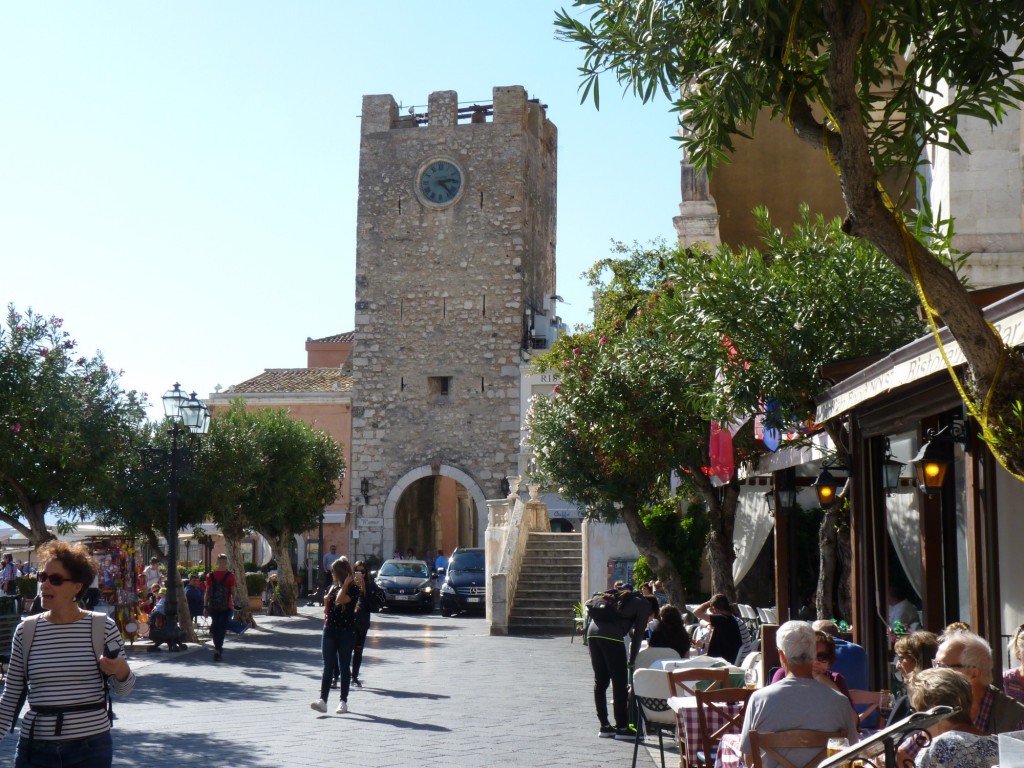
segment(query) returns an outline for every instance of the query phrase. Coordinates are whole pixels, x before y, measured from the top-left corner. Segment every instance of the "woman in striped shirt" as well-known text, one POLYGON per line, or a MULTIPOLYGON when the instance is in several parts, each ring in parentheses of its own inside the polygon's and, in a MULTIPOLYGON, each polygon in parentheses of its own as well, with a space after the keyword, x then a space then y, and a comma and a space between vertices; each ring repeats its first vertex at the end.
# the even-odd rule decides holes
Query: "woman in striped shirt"
POLYGON ((26 621, 18 626, 13 636, 10 665, 0 702, 0 734, 6 734, 17 717, 24 691, 30 707, 23 718, 15 768, 47 767, 56 765, 107 768, 112 764, 111 716, 108 709, 107 686, 119 694, 128 694, 135 686, 135 677, 125 659, 117 625, 108 617, 103 618, 103 653, 97 653, 93 642, 93 614, 79 609, 78 600, 96 573, 96 563, 84 545, 53 541, 40 547, 38 579, 41 586, 42 607, 48 611, 37 618, 26 662, 24 645, 26 621))

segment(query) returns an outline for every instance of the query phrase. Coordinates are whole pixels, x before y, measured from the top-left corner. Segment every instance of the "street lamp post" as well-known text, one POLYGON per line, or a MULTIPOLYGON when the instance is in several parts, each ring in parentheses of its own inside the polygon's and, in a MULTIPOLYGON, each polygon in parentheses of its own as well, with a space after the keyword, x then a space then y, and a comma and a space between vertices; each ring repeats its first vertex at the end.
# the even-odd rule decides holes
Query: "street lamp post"
POLYGON ((169 472, 167 543, 167 567, 169 588, 167 592, 164 629, 155 637, 151 636, 154 642, 166 642, 171 651, 185 648, 180 639, 177 592, 180 581, 177 571, 177 562, 179 486, 179 473, 191 464, 191 443, 196 435, 206 433, 209 423, 209 412, 205 404, 197 398, 195 392, 187 396, 176 382, 172 389, 162 396, 165 415, 171 423, 172 444, 170 449, 146 448, 146 456, 155 463, 168 466, 169 472), (189 436, 188 443, 179 445, 179 437, 189 436))

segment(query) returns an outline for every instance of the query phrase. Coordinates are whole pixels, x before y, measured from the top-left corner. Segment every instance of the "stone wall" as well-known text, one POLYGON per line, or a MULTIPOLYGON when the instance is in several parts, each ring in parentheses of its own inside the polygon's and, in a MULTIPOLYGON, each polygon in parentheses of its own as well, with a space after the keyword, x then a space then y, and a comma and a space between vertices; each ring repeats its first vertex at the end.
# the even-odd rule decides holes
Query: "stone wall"
MULTIPOLYGON (((522 86, 494 88, 492 121, 459 122, 455 91, 431 93, 425 122, 401 116, 392 96, 364 96, 360 156, 357 251, 351 484, 358 490, 364 477, 369 483, 368 503, 356 492, 352 502, 360 504, 361 548, 389 554, 395 540, 393 513, 386 498, 399 479, 425 466, 442 475, 442 466, 456 467, 478 487, 469 489, 474 497, 499 497, 502 476, 515 473, 520 435, 520 365, 526 306, 541 307, 554 290, 556 132, 540 105, 529 101, 522 86), (462 168, 464 193, 452 206, 436 210, 421 203, 413 190, 416 173, 426 159, 438 156, 451 159, 462 168)), ((486 528, 486 509, 477 509, 479 532, 486 528)))

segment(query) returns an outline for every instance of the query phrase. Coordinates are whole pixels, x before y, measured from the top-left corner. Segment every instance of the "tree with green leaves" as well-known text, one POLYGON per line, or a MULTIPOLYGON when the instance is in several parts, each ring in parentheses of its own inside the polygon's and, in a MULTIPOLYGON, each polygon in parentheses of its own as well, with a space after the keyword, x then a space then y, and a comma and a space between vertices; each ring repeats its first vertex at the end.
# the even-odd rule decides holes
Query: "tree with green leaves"
POLYGON ((76 354, 76 343, 63 328, 63 321, 56 317, 45 318, 29 310, 23 314, 10 305, 5 328, 0 326, 0 519, 26 536, 34 547, 54 537, 46 528, 45 517, 48 513, 65 522, 72 522, 78 513, 100 504, 109 492, 122 457, 131 450, 128 436, 144 417, 141 399, 137 393, 120 389, 119 372, 109 367, 100 355, 90 358, 76 354))
MULTIPOLYGON (((168 423, 146 421, 135 430, 131 449, 122 454, 109 489, 93 512, 97 524, 119 529, 124 535, 145 540, 153 552, 163 559, 167 557, 166 541, 169 515, 169 451, 173 448, 168 423)), ((179 466, 177 518, 180 530, 197 527, 204 521, 206 511, 194 466, 195 451, 186 446, 178 446, 183 466, 179 466)), ((197 642, 181 578, 170 585, 177 590, 177 609, 182 640, 197 642)))
MULTIPOLYGON (((296 613, 296 590, 290 550, 294 534, 314 527, 325 507, 336 499, 344 466, 340 446, 331 436, 289 416, 287 409, 248 408, 243 400, 237 398, 225 413, 215 415, 201 451, 202 486, 212 516, 224 535, 229 556, 236 569, 242 566, 240 543, 247 530, 257 531, 269 541, 278 565, 278 572, 284 610, 289 615, 296 613)), ((235 572, 240 604, 248 604, 243 572, 235 572)))
MULTIPOLYGON (((880 353, 914 338, 922 328, 914 313, 914 294, 890 264, 871 246, 842 234, 839 222, 812 218, 804 208, 802 221, 787 238, 772 227, 765 210, 757 213, 766 253, 747 249, 734 253, 724 246, 715 253, 658 247, 629 250, 620 245, 616 256, 597 263, 587 276, 595 289, 595 327, 561 339, 539 364, 561 376, 555 396, 535 402, 528 417, 529 441, 542 477, 597 517, 624 521, 639 549, 675 600, 682 594, 669 582, 682 580, 665 565, 669 559, 643 525, 642 512, 664 499, 670 470, 679 470, 685 496, 702 501, 708 513, 707 555, 712 574, 712 589, 736 598, 732 580, 733 532, 739 485, 734 474, 719 486, 708 476, 711 420, 726 423, 741 415, 762 413, 769 398, 774 405, 765 419, 776 427, 806 422, 814 414, 811 396, 821 386, 819 367, 836 359, 880 353), (869 296, 848 290, 848 286, 871 281, 869 296)), ((736 463, 755 462, 760 447, 749 424, 735 434, 736 463)))
POLYGON ((974 4, 953 0, 895 3, 826 1, 794 4, 770 0, 701 3, 678 0, 576 0, 573 8, 591 15, 583 19, 563 10, 555 17, 558 35, 582 48, 583 97, 599 102, 599 78, 608 72, 645 102, 662 93, 675 102, 684 129, 682 143, 696 167, 711 171, 733 151, 733 137, 751 134, 764 109, 775 119, 784 119, 800 139, 828 154, 835 166, 848 211, 843 231, 872 242, 915 287, 930 319, 941 318, 959 343, 968 363, 968 402, 997 458, 1012 472, 1024 476, 1024 441, 1017 425, 1024 382, 1024 353, 1008 347, 988 324, 959 279, 945 239, 934 235, 944 229, 925 203, 912 223, 906 220, 905 205, 913 196, 913 183, 927 183, 918 171, 929 146, 969 152, 957 125, 968 116, 995 125, 1024 98, 1021 68, 1024 34, 1024 4, 1013 2, 974 4), (887 195, 882 180, 905 178, 905 187, 887 195))

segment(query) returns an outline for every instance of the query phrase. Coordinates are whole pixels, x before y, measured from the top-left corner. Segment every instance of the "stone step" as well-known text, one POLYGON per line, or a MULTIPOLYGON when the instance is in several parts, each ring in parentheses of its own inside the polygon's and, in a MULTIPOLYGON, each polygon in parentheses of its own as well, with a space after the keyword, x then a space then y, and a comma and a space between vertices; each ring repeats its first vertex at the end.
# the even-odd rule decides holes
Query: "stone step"
POLYGON ((523 601, 522 603, 518 602, 514 606, 510 615, 515 616, 528 616, 533 615, 556 616, 574 615, 571 606, 566 606, 562 604, 556 604, 546 603, 542 601, 523 601))
POLYGON ((558 570, 574 570, 578 572, 583 570, 579 557, 570 558, 560 558, 556 560, 545 560, 534 557, 527 557, 522 562, 522 566, 518 570, 547 570, 551 568, 558 570))
POLYGON ((553 587, 560 588, 570 588, 579 593, 580 587, 580 574, 571 574, 531 575, 520 575, 518 582, 517 590, 541 590, 553 587))

